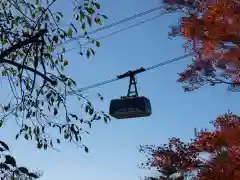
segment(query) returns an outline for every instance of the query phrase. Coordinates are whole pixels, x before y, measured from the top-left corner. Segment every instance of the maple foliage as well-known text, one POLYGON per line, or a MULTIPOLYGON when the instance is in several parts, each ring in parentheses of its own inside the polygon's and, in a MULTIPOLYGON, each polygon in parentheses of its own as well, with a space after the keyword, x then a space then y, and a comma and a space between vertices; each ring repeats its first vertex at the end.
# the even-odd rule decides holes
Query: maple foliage
POLYGON ((196 180, 236 180, 240 179, 240 167, 239 169, 240 161, 240 117, 231 113, 227 113, 218 117, 216 120, 211 122, 215 129, 211 131, 206 129, 195 134, 195 138, 189 143, 184 143, 178 138, 171 138, 168 144, 157 146, 141 146, 140 151, 148 156, 148 160, 141 165, 145 168, 156 169, 162 174, 157 178, 149 177, 145 178, 148 180, 169 180, 175 179, 182 180, 186 177, 196 180))
POLYGON ((240 79, 240 6, 240 2, 236 0, 207 0, 205 1, 201 0, 197 1, 171 0, 165 0, 164 2, 173 6, 177 5, 184 11, 184 15, 181 17, 179 25, 172 27, 172 31, 168 34, 171 36, 182 36, 187 41, 184 45, 187 52, 195 52, 193 63, 183 72, 179 74, 180 76, 178 82, 186 84, 185 89, 187 91, 192 91, 206 84, 214 85, 220 83, 229 84, 231 89, 233 90, 239 87, 240 79))

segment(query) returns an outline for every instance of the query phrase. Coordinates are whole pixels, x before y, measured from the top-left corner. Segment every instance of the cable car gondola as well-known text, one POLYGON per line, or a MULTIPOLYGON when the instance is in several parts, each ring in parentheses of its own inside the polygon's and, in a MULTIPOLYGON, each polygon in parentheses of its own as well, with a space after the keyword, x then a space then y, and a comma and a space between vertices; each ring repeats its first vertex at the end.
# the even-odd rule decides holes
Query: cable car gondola
POLYGON ((130 76, 130 81, 127 96, 124 96, 119 99, 115 99, 111 100, 110 104, 109 113, 111 116, 117 119, 137 118, 138 117, 147 117, 151 115, 152 113, 150 101, 149 99, 143 96, 138 96, 136 81, 134 75, 140 72, 145 71, 143 70, 145 69, 141 68, 139 69, 134 71, 130 71, 118 77, 118 79, 130 76), (132 91, 132 87, 134 88, 132 91))

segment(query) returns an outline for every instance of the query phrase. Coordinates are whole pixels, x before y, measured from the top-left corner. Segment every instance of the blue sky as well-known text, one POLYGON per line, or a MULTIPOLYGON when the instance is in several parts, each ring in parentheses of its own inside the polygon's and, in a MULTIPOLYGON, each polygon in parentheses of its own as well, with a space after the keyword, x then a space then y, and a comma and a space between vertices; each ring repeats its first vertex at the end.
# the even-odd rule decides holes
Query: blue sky
MULTIPOLYGON (((10 146, 14 155, 19 163, 35 169, 41 169, 45 172, 41 180, 51 180, 56 179, 60 180, 69 179, 75 180, 79 179, 90 180, 138 180, 140 176, 149 175, 150 173, 142 170, 137 167, 145 158, 137 151, 140 144, 159 144, 166 143, 169 137, 176 136, 188 141, 193 135, 193 127, 209 127, 209 121, 214 120, 219 114, 224 113, 230 110, 235 113, 239 113, 237 106, 237 94, 227 91, 225 86, 211 87, 206 87, 191 93, 185 93, 181 87, 181 85, 176 83, 177 73, 183 71, 186 66, 191 60, 190 58, 141 74, 137 77, 139 92, 140 94, 148 97, 151 101, 153 113, 151 117, 140 119, 112 120, 108 125, 103 122, 96 122, 88 135, 84 136, 83 142, 90 148, 90 154, 85 154, 83 150, 76 148, 71 144, 64 142, 60 148, 61 152, 51 151, 43 151, 37 150, 34 143, 23 140, 15 141, 14 138, 16 128, 10 120, 6 125, 5 128, 0 131, 0 135, 10 146)), ((70 61, 67 73, 77 81, 79 87, 83 87, 101 81, 113 78, 118 75, 127 71, 142 67, 147 67, 184 54, 182 46, 183 40, 179 39, 173 40, 169 40, 167 36, 169 30, 169 25, 177 23, 178 17, 175 15, 167 15, 143 25, 139 26, 105 39, 101 40, 101 48, 97 50, 96 56, 89 60, 86 58, 76 55, 76 51, 69 52, 66 58, 70 61)), ((160 2, 159 0, 123 0, 121 1, 105 0, 100 1, 102 11, 110 18, 104 23, 107 24, 146 10, 158 6, 160 2)), ((86 91, 85 93, 94 103, 101 110, 108 111, 109 103, 111 99, 119 97, 127 93, 128 80, 122 80, 110 84, 86 91), (101 103, 95 98, 98 92, 104 96, 105 100, 101 103)), ((131 24, 154 16, 160 12, 156 12, 146 16, 101 32, 94 35, 94 37, 100 37, 131 24)), ((61 6, 62 10, 68 9, 70 2, 66 1, 61 6)), ((78 111, 79 107, 72 103, 69 108, 78 111)), ((72 43, 69 47, 77 47, 77 44, 72 43)))

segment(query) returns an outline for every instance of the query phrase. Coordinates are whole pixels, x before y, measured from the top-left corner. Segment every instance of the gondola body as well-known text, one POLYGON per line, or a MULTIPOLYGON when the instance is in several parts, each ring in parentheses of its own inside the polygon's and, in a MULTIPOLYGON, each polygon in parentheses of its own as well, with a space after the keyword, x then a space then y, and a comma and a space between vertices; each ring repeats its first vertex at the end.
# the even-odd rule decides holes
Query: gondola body
POLYGON ((149 116, 152 114, 151 105, 149 99, 143 96, 139 97, 130 97, 126 98, 116 99, 111 100, 110 104, 109 113, 111 116, 117 119, 125 119, 130 118, 145 117, 149 116))

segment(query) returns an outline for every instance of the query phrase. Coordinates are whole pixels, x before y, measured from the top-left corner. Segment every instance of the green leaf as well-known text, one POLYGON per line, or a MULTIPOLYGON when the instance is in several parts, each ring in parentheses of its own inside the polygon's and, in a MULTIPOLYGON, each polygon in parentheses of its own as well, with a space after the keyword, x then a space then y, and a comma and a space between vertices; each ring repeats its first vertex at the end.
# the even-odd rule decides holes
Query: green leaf
POLYGON ((95 55, 95 51, 91 48, 88 49, 90 49, 92 54, 95 55))
POLYGON ((22 172, 24 174, 28 174, 29 172, 27 168, 23 167, 19 167, 18 170, 22 172))
POLYGON ((9 151, 9 147, 8 146, 5 142, 1 141, 0 142, 1 146, 6 150, 9 151))
POLYGON ((108 19, 109 18, 105 15, 103 14, 101 15, 104 19, 108 19))
POLYGON ((49 16, 46 12, 45 16, 45 20, 48 21, 49 20, 49 16))
POLYGON ((97 95, 98 95, 101 101, 103 101, 103 99, 104 99, 102 95, 98 93, 97 95))
POLYGON ((107 123, 108 121, 106 120, 108 120, 106 116, 104 118, 104 122, 107 123))
POLYGON ((98 19, 98 24, 101 25, 102 25, 102 23, 101 19, 98 19))
POLYGON ((54 108, 54 115, 55 117, 58 113, 58 112, 57 108, 54 108))
POLYGON ((92 26, 92 18, 89 16, 87 16, 87 21, 90 27, 92 26))
POLYGON ((90 58, 91 53, 92 52, 88 49, 86 53, 87 58, 90 58))
POLYGON ((38 142, 37 144, 37 148, 41 149, 42 147, 42 143, 38 142))
POLYGON ((74 80, 70 79, 74 86, 76 86, 76 82, 74 80))
POLYGON ((6 155, 5 158, 5 163, 13 166, 14 167, 16 167, 16 161, 12 156, 8 155, 6 155))
POLYGON ((29 128, 28 132, 31 137, 32 134, 32 130, 30 129, 29 128))
POLYGON ((38 125, 36 128, 36 135, 39 135, 40 133, 40 129, 38 125))
POLYGON ((53 36, 53 39, 52 39, 56 44, 58 41, 58 36, 53 36))
POLYGON ((69 117, 67 115, 66 118, 66 122, 70 123, 69 122, 71 121, 69 117))
POLYGON ((53 147, 53 143, 51 139, 50 144, 50 146, 53 147))
POLYGON ((25 134, 24 137, 27 141, 28 139, 28 134, 25 134))
POLYGON ((26 84, 26 89, 29 90, 30 88, 30 83, 28 78, 26 84))
POLYGON ((56 12, 60 15, 59 16, 63 18, 63 14, 60 12, 56 12))
POLYGON ((98 41, 96 41, 96 46, 99 47, 100 47, 100 42, 98 41))
POLYGON ((45 144, 44 142, 44 150, 47 150, 47 146, 48 147, 46 142, 45 144))
POLYGON ((80 15, 80 20, 82 23, 85 18, 85 16, 83 12, 81 10, 80 15))
POLYGON ((70 88, 72 84, 72 83, 69 79, 67 82, 67 83, 70 88))
POLYGON ((71 29, 73 28, 69 28, 67 34, 69 37, 72 37, 73 30, 71 29))
POLYGON ((3 163, 0 163, 0 167, 1 171, 2 169, 6 170, 10 170, 10 168, 7 164, 3 163))
POLYGON ((86 29, 86 24, 84 23, 82 23, 82 30, 85 31, 86 29))
MULTIPOLYGON (((65 47, 62 47, 62 53, 65 53, 66 51, 65 47)), ((61 53, 61 59, 63 55, 61 53)))
POLYGON ((38 12, 43 12, 44 11, 43 7, 39 7, 37 8, 38 12))
POLYGON ((15 137, 16 141, 19 137, 19 134, 18 133, 15 137))
POLYGON ((0 129, 3 125, 3 120, 0 120, 0 129))
POLYGON ((71 117, 76 119, 77 120, 78 119, 77 115, 73 114, 69 114, 71 117))
POLYGON ((39 176, 38 175, 33 173, 30 173, 27 175, 35 179, 39 178, 39 176))
POLYGON ((94 4, 98 10, 99 8, 100 10, 100 4, 98 3, 94 3, 94 4))
POLYGON ((85 146, 84 145, 84 149, 87 154, 89 151, 89 149, 85 146))
POLYGON ((11 175, 10 180, 15 180, 15 179, 14 175, 11 175))
POLYGON ((39 5, 39 0, 36 0, 36 5, 39 5))
POLYGON ((95 20, 96 23, 100 25, 102 25, 102 22, 100 18, 98 17, 96 17, 95 20))
POLYGON ((89 108, 89 115, 93 115, 94 111, 94 109, 93 108, 89 108))
POLYGON ((88 113, 89 107, 87 104, 85 107, 85 112, 88 113))
POLYGON ((94 9, 90 7, 86 7, 88 8, 85 8, 88 13, 92 15, 95 11, 94 10, 94 9))
POLYGON ((3 45, 7 44, 7 40, 6 39, 2 39, 2 45, 3 45))
POLYGON ((25 124, 24 125, 24 131, 27 131, 29 127, 25 124))

